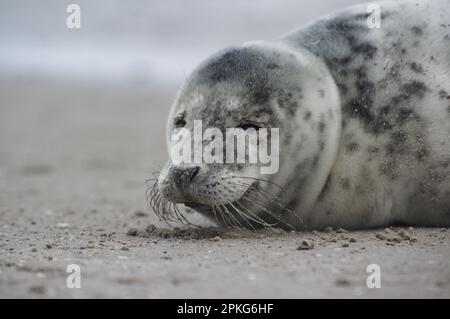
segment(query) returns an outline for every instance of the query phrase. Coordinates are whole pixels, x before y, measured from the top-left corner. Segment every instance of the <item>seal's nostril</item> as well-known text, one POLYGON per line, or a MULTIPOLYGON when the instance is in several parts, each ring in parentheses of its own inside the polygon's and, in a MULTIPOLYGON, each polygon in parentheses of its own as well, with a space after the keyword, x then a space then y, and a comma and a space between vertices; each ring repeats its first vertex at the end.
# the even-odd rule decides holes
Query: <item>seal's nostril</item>
POLYGON ((193 166, 185 167, 187 166, 183 166, 181 167, 176 167, 172 168, 172 173, 173 179, 175 183, 180 189, 184 189, 190 185, 192 181, 198 173, 201 167, 197 166, 193 166))

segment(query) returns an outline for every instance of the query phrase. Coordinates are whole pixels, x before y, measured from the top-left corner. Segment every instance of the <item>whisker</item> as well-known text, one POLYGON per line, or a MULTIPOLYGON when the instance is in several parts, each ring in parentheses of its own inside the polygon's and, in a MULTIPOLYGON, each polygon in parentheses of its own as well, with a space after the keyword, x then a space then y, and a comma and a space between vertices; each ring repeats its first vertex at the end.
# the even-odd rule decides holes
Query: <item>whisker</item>
MULTIPOLYGON (((268 223, 252 212, 247 208, 240 203, 239 200, 235 202, 238 204, 247 211, 253 216, 256 218, 254 218, 252 217, 247 214, 246 214, 234 206, 233 203, 229 203, 229 205, 233 207, 236 211, 239 214, 245 218, 243 219, 249 219, 260 225, 261 225, 264 227, 270 227, 274 226, 268 223)), ((251 227, 255 230, 252 224, 247 221, 251 227)), ((227 189, 230 189, 225 186, 223 186, 227 189)))
MULTIPOLYGON (((273 203, 280 207, 284 211, 289 212, 287 213, 292 214, 297 217, 297 215, 293 212, 277 201, 278 197, 263 190, 251 184, 241 183, 236 182, 236 185, 247 187, 248 194, 246 195, 246 199, 254 205, 256 205, 262 209, 272 217, 276 219, 277 221, 282 223, 292 229, 296 229, 292 225, 282 220, 282 213, 277 213, 258 203, 261 198, 257 195, 262 195, 267 200, 268 204, 273 203), (250 195, 256 195, 256 197, 251 198, 250 195), (268 198, 269 195, 272 198, 268 198)), ((299 221, 303 222, 302 220, 299 221)))
POLYGON ((252 184, 238 183, 236 183, 242 186, 248 186, 249 190, 250 188, 258 192, 271 202, 275 203, 278 207, 290 214, 297 216, 292 210, 288 209, 285 205, 281 203, 282 199, 278 196, 272 194, 257 186, 252 184), (268 199, 267 196, 271 196, 271 199, 268 199))
POLYGON ((255 221, 254 220, 246 214, 234 206, 233 203, 228 204, 231 205, 236 212, 241 216, 243 217, 245 222, 254 230, 256 230, 253 225, 248 221, 251 220, 255 221))
POLYGON ((238 225, 243 228, 245 228, 239 221, 228 209, 224 203, 220 200, 218 200, 220 204, 221 204, 224 209, 224 210, 227 214, 233 221, 234 222, 234 226, 238 226, 238 225))
MULTIPOLYGON (((276 225, 278 223, 271 224, 265 221, 258 216, 254 214, 254 213, 241 203, 241 201, 238 201, 235 203, 244 209, 249 213, 257 218, 257 220, 253 219, 255 218, 248 217, 249 219, 262 226, 265 228, 270 228, 276 225)), ((247 214, 246 216, 248 216, 247 214)))
POLYGON ((220 205, 218 205, 216 206, 219 211, 219 215, 220 215, 222 220, 224 223, 225 227, 231 228, 232 226, 233 225, 229 223, 230 221, 228 216, 226 212, 224 212, 220 205))
POLYGON ((290 224, 282 220, 282 217, 277 215, 275 212, 273 212, 267 208, 259 204, 253 199, 247 196, 243 196, 242 199, 247 201, 259 207, 268 214, 276 220, 277 220, 277 222, 271 225, 274 226, 280 223, 281 223, 285 225, 293 230, 295 230, 295 227, 294 227, 290 224))

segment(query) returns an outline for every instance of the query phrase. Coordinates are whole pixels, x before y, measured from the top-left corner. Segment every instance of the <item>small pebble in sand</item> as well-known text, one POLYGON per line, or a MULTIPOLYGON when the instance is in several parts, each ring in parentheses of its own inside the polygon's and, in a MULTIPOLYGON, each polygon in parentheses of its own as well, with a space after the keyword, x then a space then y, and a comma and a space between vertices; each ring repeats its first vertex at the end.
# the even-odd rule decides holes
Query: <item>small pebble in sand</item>
POLYGON ((338 286, 350 286, 351 284, 351 283, 348 279, 344 278, 340 278, 336 280, 335 284, 338 286))
POLYGON ((127 231, 127 235, 130 236, 137 236, 138 234, 138 230, 135 228, 131 228, 127 231))
POLYGON ((124 251, 128 251, 130 249, 128 247, 124 246, 123 247, 122 246, 120 250, 124 251))
POLYGON ((213 238, 214 239, 212 240, 217 242, 222 240, 220 236, 216 236, 213 238))
POLYGON ((143 211, 137 210, 139 211, 135 211, 134 214, 135 217, 145 217, 149 215, 143 211))
POLYGON ((49 249, 53 248, 52 247, 52 245, 50 244, 46 244, 46 248, 49 249))
POLYGON ((313 242, 307 240, 303 240, 299 246, 298 245, 297 250, 310 250, 314 248, 314 246, 313 242))
POLYGON ((344 243, 340 246, 342 247, 346 248, 344 247, 349 247, 349 243, 344 243))
POLYGON ((336 233, 347 233, 347 230, 343 229, 344 228, 340 228, 336 230, 336 233))
POLYGON ((349 237, 349 242, 354 243, 358 241, 354 238, 352 237, 351 237, 350 239, 349 237))
POLYGON ((398 233, 398 234, 403 240, 407 240, 412 242, 416 242, 414 241, 418 240, 409 233, 403 230, 400 230, 398 233))
POLYGON ((395 246, 395 244, 391 242, 386 242, 386 245, 391 246, 395 246))
POLYGON ((30 290, 31 293, 40 294, 44 294, 46 289, 45 288, 44 286, 31 286, 29 290, 30 290))
POLYGON ((381 240, 385 240, 386 238, 383 234, 379 233, 377 233, 376 232, 375 237, 381 240))

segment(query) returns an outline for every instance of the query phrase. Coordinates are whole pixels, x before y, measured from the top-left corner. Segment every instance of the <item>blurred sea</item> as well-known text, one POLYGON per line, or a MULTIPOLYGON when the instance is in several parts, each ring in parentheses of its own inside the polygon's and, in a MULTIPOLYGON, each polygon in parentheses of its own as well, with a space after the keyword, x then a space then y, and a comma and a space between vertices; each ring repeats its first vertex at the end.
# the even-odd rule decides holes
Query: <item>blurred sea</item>
POLYGON ((219 49, 252 40, 268 40, 276 38, 319 16, 361 1, 353 0, 323 0, 309 1, 281 0, 230 0, 226 1, 210 0, 172 0, 166 1, 126 0, 80 0, 76 1, 46 0, 1 0, 0 5, 0 78, 39 79, 87 83, 141 84, 155 86, 181 83, 184 77, 202 60, 219 49), (71 2, 81 6, 81 29, 67 29, 66 24, 66 8, 71 2))

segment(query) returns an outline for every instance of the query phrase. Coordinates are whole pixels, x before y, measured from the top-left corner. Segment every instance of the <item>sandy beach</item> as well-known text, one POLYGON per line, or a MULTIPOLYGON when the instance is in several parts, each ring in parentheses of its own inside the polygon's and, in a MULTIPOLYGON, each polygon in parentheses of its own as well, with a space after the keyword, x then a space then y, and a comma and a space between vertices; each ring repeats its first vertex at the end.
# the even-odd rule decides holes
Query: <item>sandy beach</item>
POLYGON ((144 181, 156 170, 161 168, 166 158, 165 139, 165 121, 176 89, 150 89, 143 87, 107 87, 63 85, 49 82, 31 82, 9 81, 0 83, 0 298, 59 298, 128 297, 159 298, 292 298, 305 297, 346 298, 401 297, 450 298, 450 229, 396 228, 349 232, 342 230, 291 233, 275 229, 256 232, 215 230, 163 229, 169 227, 158 221, 146 204, 144 181), (81 288, 67 288, 67 267, 75 263, 81 268, 81 288), (378 264, 381 270, 381 288, 367 288, 368 264, 378 264))

